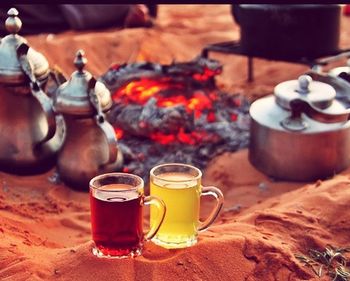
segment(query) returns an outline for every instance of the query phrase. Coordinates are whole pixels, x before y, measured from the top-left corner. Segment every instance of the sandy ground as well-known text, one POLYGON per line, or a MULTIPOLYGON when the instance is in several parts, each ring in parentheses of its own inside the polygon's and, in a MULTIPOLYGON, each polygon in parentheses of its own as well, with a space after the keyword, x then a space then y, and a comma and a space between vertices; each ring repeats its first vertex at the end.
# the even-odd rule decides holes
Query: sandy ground
MULTIPOLYGON (((298 253, 306 254, 309 248, 323 249, 327 244, 342 247, 349 246, 350 214, 346 211, 350 203, 350 169, 328 180, 305 183, 274 181, 258 171, 248 162, 248 150, 242 150, 235 153, 226 153, 212 160, 204 172, 204 185, 215 185, 221 188, 225 197, 224 207, 219 217, 210 229, 200 234, 199 243, 191 248, 176 250, 167 250, 147 242, 142 256, 135 259, 105 260, 95 258, 91 253, 89 194, 75 191, 63 185, 56 185, 49 182, 48 178, 54 171, 35 176, 17 176, 0 173, 0 280, 9 280, 222 280, 249 281, 272 280, 332 280, 327 277, 317 278, 310 268, 304 266, 294 255, 298 253)), ((156 26, 150 29, 141 28, 80 32, 66 32, 58 35, 44 34, 26 37, 31 46, 45 55, 52 66, 57 65, 69 76, 74 69, 73 60, 77 49, 84 49, 89 62, 86 68, 96 76, 102 75, 111 64, 144 60, 166 64, 172 61, 188 61, 198 55, 206 44, 239 39, 239 27, 233 22, 229 5, 160 5, 156 26)), ((218 86, 225 90, 242 93, 252 99, 271 93, 275 85, 283 81, 294 79, 308 70, 307 66, 255 59, 255 81, 247 84, 246 57, 232 55, 212 54, 212 57, 224 61, 224 73, 218 77, 218 86)), ((342 29, 340 47, 350 46, 349 18, 342 17, 342 29)), ((212 207, 212 202, 203 202, 203 214, 212 207)))

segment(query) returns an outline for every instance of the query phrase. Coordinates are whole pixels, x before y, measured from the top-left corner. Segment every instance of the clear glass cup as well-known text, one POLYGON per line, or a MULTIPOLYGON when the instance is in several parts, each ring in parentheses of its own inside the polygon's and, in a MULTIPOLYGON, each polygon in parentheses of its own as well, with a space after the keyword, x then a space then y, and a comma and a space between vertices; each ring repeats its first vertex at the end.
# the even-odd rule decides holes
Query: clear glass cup
POLYGON ((163 221, 166 212, 166 208, 163 201, 154 196, 144 196, 144 181, 139 176, 126 173, 108 173, 94 177, 90 182, 90 200, 91 216, 92 238, 95 244, 92 251, 95 256, 99 257, 116 258, 135 257, 141 255, 143 247, 144 241, 152 239, 159 229, 163 221), (147 234, 144 233, 143 226, 143 205, 150 205, 158 210, 157 215, 152 226, 147 234))
MULTIPOLYGON (((191 246, 197 243, 198 236, 198 232, 206 230, 214 221, 218 215, 223 205, 223 194, 218 188, 213 186, 203 187, 201 184, 202 173, 199 169, 190 165, 178 163, 170 163, 157 166, 151 169, 150 174, 150 192, 152 196, 156 196, 162 199, 168 208, 163 222, 159 230, 152 240, 154 243, 166 248, 182 248, 191 246), (202 222, 199 220, 200 208, 200 197, 210 195, 216 199, 216 205, 207 219, 202 222)), ((151 213, 150 215, 151 225, 156 225, 158 213, 156 208, 151 207, 151 213)))

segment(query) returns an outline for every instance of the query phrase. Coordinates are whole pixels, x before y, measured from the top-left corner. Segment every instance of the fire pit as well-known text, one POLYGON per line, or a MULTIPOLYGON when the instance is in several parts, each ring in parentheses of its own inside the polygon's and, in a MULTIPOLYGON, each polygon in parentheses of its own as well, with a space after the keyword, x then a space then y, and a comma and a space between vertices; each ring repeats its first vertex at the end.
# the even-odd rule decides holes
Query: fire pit
POLYGON ((148 62, 114 65, 100 78, 110 90, 115 103, 108 117, 110 122, 114 127, 119 140, 119 148, 124 156, 124 164, 123 171, 137 174, 146 179, 149 171, 154 165, 167 162, 180 162, 194 165, 200 168, 205 168, 207 162, 217 155, 227 151, 235 151, 248 146, 249 136, 249 103, 242 95, 222 92, 217 88, 214 77, 222 72, 222 66, 218 61, 200 56, 193 60, 183 63, 173 63, 169 65, 162 65, 148 62))

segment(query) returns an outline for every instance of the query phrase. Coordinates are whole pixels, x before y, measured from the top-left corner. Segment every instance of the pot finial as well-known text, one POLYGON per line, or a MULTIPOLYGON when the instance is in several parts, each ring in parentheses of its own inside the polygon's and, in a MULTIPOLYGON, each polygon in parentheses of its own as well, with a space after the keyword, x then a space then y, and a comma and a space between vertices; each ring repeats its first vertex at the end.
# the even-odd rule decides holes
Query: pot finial
POLYGON ((81 49, 77 51, 76 56, 74 62, 74 64, 80 73, 84 71, 83 70, 88 61, 86 57, 85 58, 85 54, 84 50, 81 50, 81 49))
POLYGON ((5 25, 8 32, 12 34, 17 34, 21 28, 22 26, 22 22, 18 16, 19 14, 18 10, 14 8, 10 8, 7 13, 8 17, 5 22, 5 25))
POLYGON ((309 91, 309 86, 310 84, 313 80, 311 76, 307 75, 302 75, 298 78, 299 88, 296 90, 301 94, 307 94, 309 91))
POLYGON ((81 49, 76 52, 74 60, 74 64, 77 70, 73 72, 70 78, 57 89, 56 97, 53 101, 56 111, 62 114, 89 118, 96 115, 96 110, 90 99, 91 91, 97 96, 98 102, 99 100, 103 112, 107 112, 111 107, 113 103, 110 92, 102 82, 96 80, 89 71, 84 69, 88 60, 85 56, 85 51, 81 49))

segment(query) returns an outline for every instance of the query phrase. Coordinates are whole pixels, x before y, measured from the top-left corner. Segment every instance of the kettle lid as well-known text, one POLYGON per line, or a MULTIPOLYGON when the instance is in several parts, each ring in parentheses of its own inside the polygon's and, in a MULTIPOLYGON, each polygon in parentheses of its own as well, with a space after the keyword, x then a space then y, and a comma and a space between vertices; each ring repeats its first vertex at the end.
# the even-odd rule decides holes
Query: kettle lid
POLYGON ((101 106, 102 111, 106 111, 110 109, 112 105, 112 101, 110 92, 102 82, 96 81, 93 89, 88 88, 91 83, 88 82, 93 78, 90 72, 84 70, 87 60, 85 56, 85 52, 82 50, 78 50, 75 57, 74 64, 77 69, 71 76, 69 80, 60 85, 53 100, 55 110, 60 113, 78 116, 92 116, 97 112, 91 101, 91 96, 90 91, 94 91, 101 106))
MULTIPOLYGON (((17 48, 23 44, 27 44, 27 40, 21 36, 17 34, 20 30, 22 26, 22 22, 18 16, 18 11, 14 8, 10 8, 7 13, 8 17, 5 22, 5 27, 10 34, 1 39, 0 44, 0 83, 9 84, 17 84, 25 82, 27 78, 20 65, 17 54, 17 48)), ((29 48, 27 55, 29 61, 32 65, 32 68, 35 76, 39 81, 46 79, 49 73, 49 63, 43 55, 32 48, 29 48)))
POLYGON ((318 81, 314 81, 311 76, 307 75, 302 75, 296 80, 291 80, 283 82, 279 84, 274 88, 274 92, 276 99, 276 103, 280 106, 285 109, 290 110, 290 101, 297 99, 302 99, 306 100, 313 105, 318 108, 323 109, 328 108, 332 103, 336 96, 336 90, 330 85, 326 83, 318 81))

